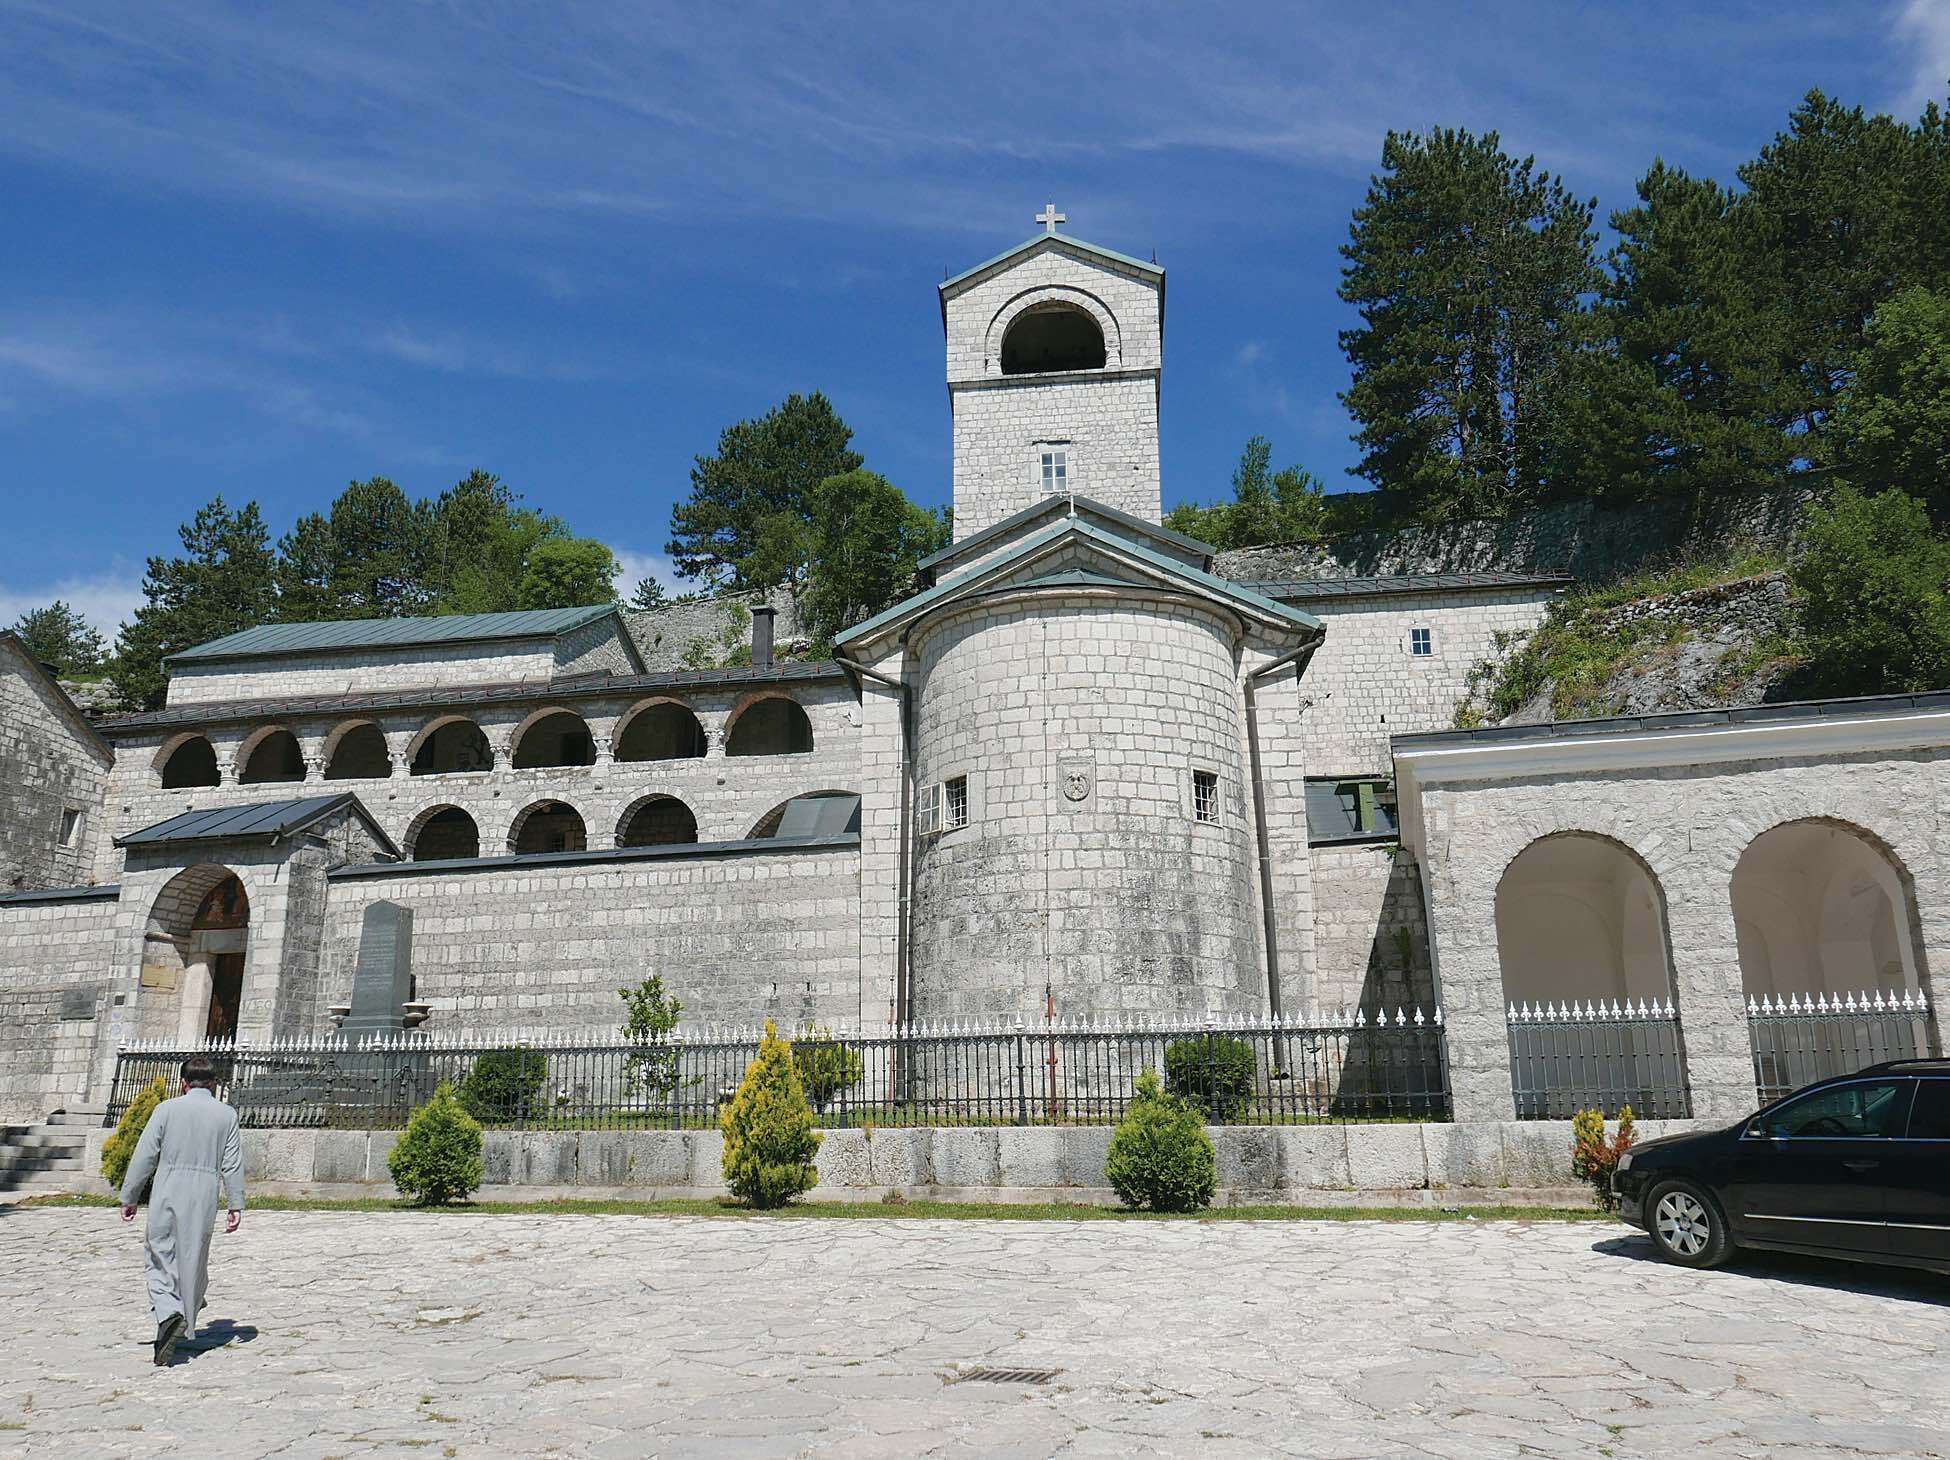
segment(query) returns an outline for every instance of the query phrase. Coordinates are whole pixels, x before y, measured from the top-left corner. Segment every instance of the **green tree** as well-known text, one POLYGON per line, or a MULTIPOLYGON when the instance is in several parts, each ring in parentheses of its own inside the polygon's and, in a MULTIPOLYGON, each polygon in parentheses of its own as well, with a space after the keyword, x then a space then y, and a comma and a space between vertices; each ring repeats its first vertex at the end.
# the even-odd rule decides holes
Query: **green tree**
POLYGON ((429 1101, 411 1114, 407 1128, 388 1154, 388 1168, 398 1189, 421 1205, 438 1205, 464 1198, 480 1186, 484 1173, 482 1127, 467 1113, 451 1085, 443 1082, 429 1101))
POLYGON ((1212 1142, 1204 1130, 1198 1109, 1185 1099, 1162 1089, 1156 1071, 1146 1068, 1138 1076, 1135 1096, 1109 1143, 1104 1176, 1127 1207, 1168 1212, 1190 1211, 1209 1205, 1216 1190, 1216 1158, 1212 1142))
POLYGON ((664 1101, 677 1089, 679 1050, 668 1042, 678 1026, 683 1005, 679 999, 667 993, 660 975, 650 975, 634 987, 617 990, 627 1010, 619 1028, 622 1039, 634 1048, 625 1058, 626 1079, 631 1089, 648 1095, 655 1104, 664 1101))
POLYGON ((422 611, 431 596, 424 581, 432 505, 411 501, 397 484, 382 475, 349 483, 325 514, 308 514, 279 542, 279 577, 280 613, 288 622, 408 616, 422 611))
POLYGON ((702 579, 709 586, 742 589, 766 588, 785 580, 765 575, 778 572, 776 561, 755 562, 760 524, 780 512, 803 521, 810 519, 810 496, 821 481, 860 468, 864 459, 849 447, 852 433, 822 393, 792 395, 763 417, 736 422, 721 433, 715 455, 697 457, 691 476, 691 495, 672 509, 672 537, 666 549, 681 577, 702 579))
POLYGON ((493 474, 477 468, 428 506, 429 523, 424 574, 429 613, 475 613, 507 611, 517 607, 517 594, 530 554, 541 541, 571 535, 562 519, 517 506, 517 497, 493 474))
POLYGON ((1830 432, 1832 458, 1840 474, 1857 489, 1873 493, 1893 488, 1938 501, 1950 499, 1950 296, 1914 287, 1885 302, 1876 313, 1851 381, 1838 397, 1830 432))
POLYGON ((101 1151, 101 1174, 110 1187, 119 1190, 149 1120, 160 1103, 170 1098, 171 1092, 165 1077, 159 1074, 135 1094, 121 1116, 113 1133, 104 1141, 101 1151))
POLYGON ((23 613, 13 626, 13 631, 37 660, 52 667, 57 675, 65 678, 92 677, 100 674, 106 661, 106 648, 101 634, 65 601, 58 599, 48 606, 23 613))
POLYGON ((1219 549, 1231 549, 1269 543, 1319 541, 1326 533, 1328 512, 1322 482, 1297 466, 1271 471, 1271 444, 1265 436, 1255 435, 1248 440, 1232 478, 1233 500, 1202 507, 1184 503, 1167 514, 1164 525, 1219 549))
POLYGON ((669 601, 662 583, 653 576, 645 576, 639 580, 629 602, 630 607, 639 610, 653 610, 667 606, 669 601))
POLYGON ((725 1107, 719 1120, 724 1139, 721 1163, 725 1181, 734 1196, 759 1209, 776 1208, 815 1186, 819 1177, 813 1162, 823 1138, 813 1129, 813 1112, 808 1105, 789 1044, 778 1036, 774 1024, 769 1020, 757 1055, 748 1068, 733 1099, 725 1107))
POLYGON ((180 557, 150 557, 144 580, 145 602, 118 635, 116 660, 109 675, 124 702, 149 710, 161 704, 166 681, 161 662, 167 655, 276 618, 275 562, 257 503, 251 502, 233 512, 219 495, 178 530, 184 551, 180 557))
POLYGON ((619 569, 614 555, 607 546, 592 538, 550 538, 537 542, 528 555, 517 593, 516 606, 522 609, 546 609, 576 607, 616 601, 614 579, 619 569))
POLYGON ((1557 444, 1556 404, 1566 365, 1582 337, 1581 300, 1601 285, 1591 225, 1595 202, 1579 200, 1557 178, 1503 152, 1498 137, 1442 128, 1423 135, 1390 132, 1384 144, 1382 165, 1350 227, 1340 296, 1359 310, 1361 325, 1339 335, 1354 377, 1342 400, 1356 421, 1363 458, 1354 470, 1429 519, 1500 514, 1539 499, 1557 444))
POLYGON ((801 606, 803 621, 817 644, 828 647, 839 633, 893 605, 911 589, 918 564, 948 543, 949 527, 946 515, 914 505, 897 487, 872 471, 857 469, 827 478, 814 489, 809 506, 810 569, 801 606))
POLYGON ((1801 614, 1810 662, 1810 677, 1823 693, 1843 695, 1914 692, 1950 688, 1950 544, 1935 533, 1923 503, 1893 489, 1869 498, 1844 484, 1827 503, 1809 507, 1802 552, 1791 568, 1791 581, 1803 599, 1801 614))

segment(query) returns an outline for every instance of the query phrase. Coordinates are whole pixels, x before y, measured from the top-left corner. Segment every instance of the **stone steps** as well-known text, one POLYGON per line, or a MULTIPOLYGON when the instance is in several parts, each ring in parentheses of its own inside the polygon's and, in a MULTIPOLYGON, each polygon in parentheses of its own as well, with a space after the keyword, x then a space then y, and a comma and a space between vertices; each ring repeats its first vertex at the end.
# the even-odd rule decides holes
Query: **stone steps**
POLYGON ((0 1195, 81 1190, 87 1183, 85 1160, 89 1129, 101 1125, 104 1113, 99 1109, 75 1108, 52 1113, 44 1122, 30 1126, 11 1125, 0 1128, 0 1195))

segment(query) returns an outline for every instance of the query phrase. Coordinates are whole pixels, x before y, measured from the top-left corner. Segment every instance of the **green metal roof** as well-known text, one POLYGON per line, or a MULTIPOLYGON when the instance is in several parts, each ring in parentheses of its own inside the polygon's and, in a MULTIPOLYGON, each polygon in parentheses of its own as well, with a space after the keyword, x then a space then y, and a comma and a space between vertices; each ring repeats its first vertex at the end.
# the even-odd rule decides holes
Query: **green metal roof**
POLYGON ((1164 276, 1164 269, 1154 262, 1142 260, 1093 243, 1058 233, 1040 233, 1017 245, 944 281, 938 287, 944 294, 968 279, 1038 245, 1051 242, 1063 244, 1160 278, 1164 276))
POLYGON ((397 848, 352 792, 192 810, 115 839, 118 847, 157 847, 204 841, 266 840, 274 842, 304 830, 344 809, 352 809, 367 825, 385 849, 397 856, 397 848))
POLYGON ((614 603, 573 608, 495 613, 259 625, 165 657, 164 663, 268 657, 369 648, 383 648, 553 637, 619 611, 614 603))

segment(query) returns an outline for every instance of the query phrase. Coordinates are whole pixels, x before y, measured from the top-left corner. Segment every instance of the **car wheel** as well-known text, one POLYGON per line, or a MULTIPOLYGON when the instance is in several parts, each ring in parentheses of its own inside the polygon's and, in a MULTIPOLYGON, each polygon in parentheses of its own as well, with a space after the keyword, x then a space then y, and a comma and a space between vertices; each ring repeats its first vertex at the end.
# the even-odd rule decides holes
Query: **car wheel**
POLYGON ((1688 1181, 1672 1181, 1658 1185, 1646 1199, 1647 1229, 1662 1258, 1672 1263, 1693 1268, 1708 1268, 1721 1264, 1731 1255, 1732 1245, 1724 1218, 1714 1200, 1699 1187, 1688 1181))

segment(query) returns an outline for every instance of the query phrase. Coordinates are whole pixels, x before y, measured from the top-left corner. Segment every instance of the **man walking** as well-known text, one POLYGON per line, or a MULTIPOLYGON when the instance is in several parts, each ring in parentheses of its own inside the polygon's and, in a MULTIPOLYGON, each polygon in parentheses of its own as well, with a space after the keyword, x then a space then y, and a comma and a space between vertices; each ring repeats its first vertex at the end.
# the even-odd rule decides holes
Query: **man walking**
POLYGON ((210 1059, 195 1056, 181 1065, 182 1094, 155 1107, 129 1165, 121 1193, 123 1221, 133 1221, 144 1186, 149 1185, 149 1213, 145 1237, 147 1286, 157 1326, 153 1362, 158 1366, 169 1364, 179 1339, 194 1333, 206 1286, 208 1257, 221 1181, 227 1208, 226 1234, 238 1230, 244 1205, 242 1150, 236 1111, 214 1097, 215 1073, 210 1059))

